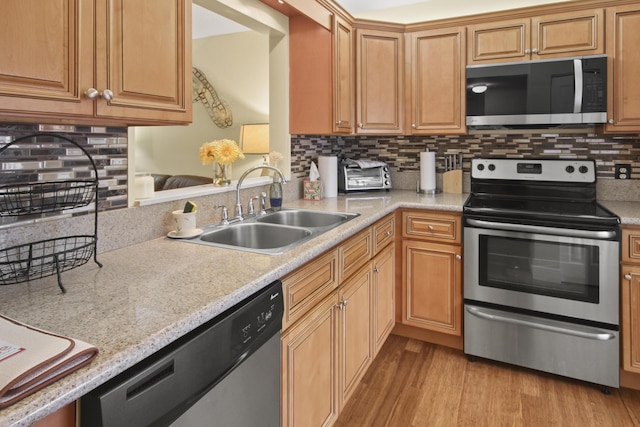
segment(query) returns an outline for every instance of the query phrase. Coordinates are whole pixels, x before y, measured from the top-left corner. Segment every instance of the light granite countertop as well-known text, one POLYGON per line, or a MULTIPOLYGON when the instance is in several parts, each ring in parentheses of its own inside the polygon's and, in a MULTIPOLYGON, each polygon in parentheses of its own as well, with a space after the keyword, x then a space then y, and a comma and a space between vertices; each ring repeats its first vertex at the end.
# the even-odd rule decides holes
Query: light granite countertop
MULTIPOLYGON (((73 401, 267 285, 363 229, 397 208, 414 208, 461 212, 467 195, 443 194, 431 196, 395 190, 388 193, 375 193, 363 195, 345 195, 321 201, 296 201, 287 203, 287 207, 361 213, 359 217, 318 237, 283 255, 273 256, 215 248, 162 238, 100 254, 97 259, 105 266, 100 269, 92 260, 79 268, 62 273, 62 278, 68 293, 61 294, 54 276, 22 284, 0 287, 0 313, 30 325, 91 343, 100 349, 100 355, 90 364, 0 412, 0 426, 27 426, 73 401)), ((618 214, 626 224, 640 224, 640 203, 622 202, 605 202, 606 206, 618 214)))
POLYGON ((285 204, 290 207, 361 213, 359 217, 323 234, 285 254, 274 256, 216 248, 162 238, 99 254, 98 259, 104 266, 100 269, 92 260, 80 267, 62 273, 62 280, 67 290, 66 294, 60 293, 55 276, 20 284, 0 287, 0 313, 30 325, 63 335, 83 340, 98 347, 101 354, 87 366, 61 379, 38 392, 0 411, 0 426, 26 426, 71 402, 267 285, 351 236, 399 207, 460 211, 467 195, 440 194, 435 196, 419 195, 412 191, 394 191, 387 193, 347 196, 316 201, 299 200, 285 204))

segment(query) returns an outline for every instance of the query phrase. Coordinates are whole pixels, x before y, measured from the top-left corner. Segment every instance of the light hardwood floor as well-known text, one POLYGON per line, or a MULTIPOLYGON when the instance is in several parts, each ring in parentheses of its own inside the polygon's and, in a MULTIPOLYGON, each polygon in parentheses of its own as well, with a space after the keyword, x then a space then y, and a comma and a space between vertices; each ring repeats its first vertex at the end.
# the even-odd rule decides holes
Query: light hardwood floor
POLYGON ((445 426, 526 426, 545 427, 549 426, 612 427, 640 426, 640 391, 628 389, 611 389, 611 395, 606 395, 595 385, 481 359, 471 363, 462 351, 397 336, 391 335, 342 412, 335 426, 391 426, 395 427, 416 426, 426 427, 445 426))

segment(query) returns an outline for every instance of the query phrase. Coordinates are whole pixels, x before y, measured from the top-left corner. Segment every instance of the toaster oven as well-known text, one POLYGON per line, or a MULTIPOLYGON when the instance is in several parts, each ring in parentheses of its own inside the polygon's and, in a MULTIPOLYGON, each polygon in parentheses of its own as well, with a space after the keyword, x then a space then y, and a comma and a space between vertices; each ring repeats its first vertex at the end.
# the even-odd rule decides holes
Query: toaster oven
POLYGON ((358 191, 383 190, 387 190, 391 189, 391 179, 389 169, 387 164, 379 161, 359 160, 354 160, 346 159, 341 161, 338 172, 339 183, 338 185, 339 191, 344 193, 358 191))

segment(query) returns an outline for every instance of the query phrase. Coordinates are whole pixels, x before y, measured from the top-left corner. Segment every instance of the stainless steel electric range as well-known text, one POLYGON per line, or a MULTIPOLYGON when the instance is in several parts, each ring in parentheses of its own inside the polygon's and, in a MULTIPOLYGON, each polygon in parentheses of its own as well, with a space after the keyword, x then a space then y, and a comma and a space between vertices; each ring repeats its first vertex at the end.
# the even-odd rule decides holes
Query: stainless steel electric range
POLYGON ((471 194, 464 206, 463 214, 465 255, 464 268, 464 351, 469 355, 505 362, 586 381, 605 386, 619 387, 619 262, 620 240, 619 218, 596 201, 596 168, 594 160, 504 159, 472 159, 471 194))

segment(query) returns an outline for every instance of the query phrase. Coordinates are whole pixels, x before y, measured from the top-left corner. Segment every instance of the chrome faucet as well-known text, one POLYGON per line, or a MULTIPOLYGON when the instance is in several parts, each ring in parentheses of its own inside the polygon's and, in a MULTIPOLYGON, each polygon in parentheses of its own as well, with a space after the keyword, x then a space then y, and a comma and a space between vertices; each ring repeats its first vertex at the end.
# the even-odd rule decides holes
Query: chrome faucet
POLYGON ((244 219, 242 206, 240 198, 240 193, 241 185, 246 176, 250 173, 256 170, 261 169, 269 169, 277 172, 280 176, 282 184, 286 184, 286 179, 281 171, 277 168, 272 166, 266 165, 258 165, 247 170, 242 174, 238 181, 236 192, 237 190, 235 212, 235 218, 241 221, 244 219))

